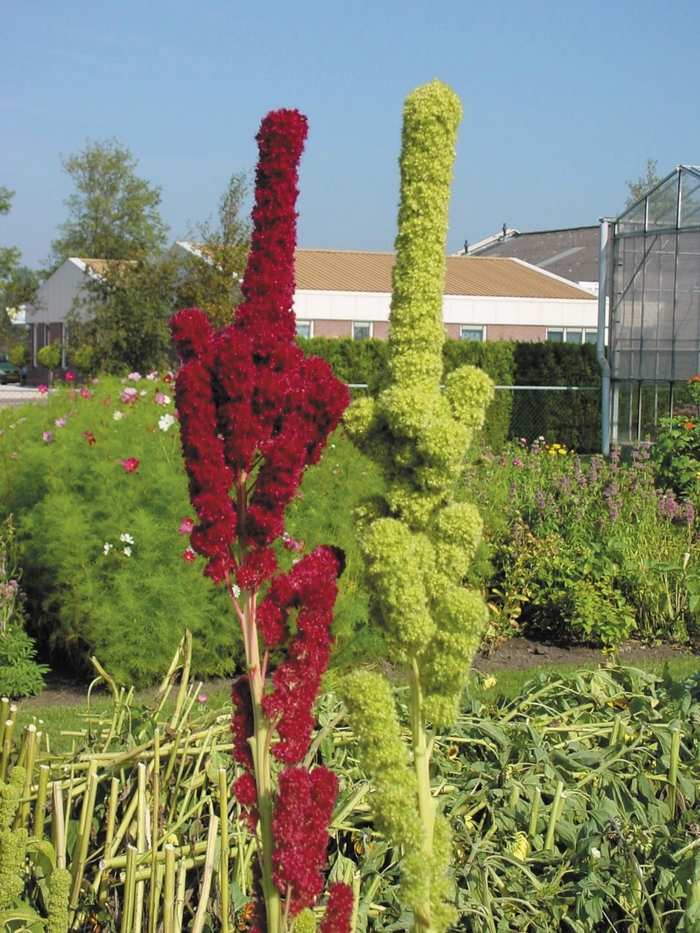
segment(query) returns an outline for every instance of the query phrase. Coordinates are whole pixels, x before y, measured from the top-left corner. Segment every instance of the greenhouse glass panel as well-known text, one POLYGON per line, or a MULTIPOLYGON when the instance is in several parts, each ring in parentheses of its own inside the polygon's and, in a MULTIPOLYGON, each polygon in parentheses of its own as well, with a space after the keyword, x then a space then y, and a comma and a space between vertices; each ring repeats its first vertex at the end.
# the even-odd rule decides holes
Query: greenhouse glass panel
POLYGON ((683 170, 681 184, 681 200, 680 227, 700 226, 700 177, 693 172, 683 170))
POLYGON ((647 210, 647 230, 675 228, 677 224, 678 194, 678 176, 676 173, 656 188, 647 196, 648 205, 647 210))
POLYGON ((616 233, 620 234, 625 233, 643 232, 645 227, 646 209, 646 199, 644 198, 639 202, 633 206, 624 214, 619 218, 616 224, 616 233))

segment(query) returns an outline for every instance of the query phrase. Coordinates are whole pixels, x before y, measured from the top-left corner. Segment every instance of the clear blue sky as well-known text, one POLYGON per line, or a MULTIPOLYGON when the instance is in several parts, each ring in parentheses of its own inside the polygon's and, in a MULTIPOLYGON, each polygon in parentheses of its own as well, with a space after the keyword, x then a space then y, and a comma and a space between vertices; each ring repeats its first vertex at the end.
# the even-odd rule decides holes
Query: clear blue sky
POLYGON ((395 235, 401 114, 404 96, 417 86, 438 76, 456 91, 464 105, 453 188, 448 248, 453 251, 499 230, 503 222, 524 231, 595 223, 601 215, 618 213, 628 192, 624 181, 644 175, 647 157, 657 158, 661 175, 680 162, 700 164, 700 121, 698 114, 700 2, 667 0, 501 0, 497 2, 421 0, 245 0, 167 0, 24 1, 3 3, 0 63, 0 183, 16 191, 11 214, 0 218, 0 244, 20 247, 25 264, 37 266, 47 255, 71 187, 59 158, 82 149, 87 141, 114 137, 139 159, 138 175, 163 188, 161 211, 174 239, 212 214, 231 174, 255 165, 255 135, 261 118, 273 107, 296 107, 309 117, 310 131, 301 173, 299 244, 306 247, 391 250, 395 235))

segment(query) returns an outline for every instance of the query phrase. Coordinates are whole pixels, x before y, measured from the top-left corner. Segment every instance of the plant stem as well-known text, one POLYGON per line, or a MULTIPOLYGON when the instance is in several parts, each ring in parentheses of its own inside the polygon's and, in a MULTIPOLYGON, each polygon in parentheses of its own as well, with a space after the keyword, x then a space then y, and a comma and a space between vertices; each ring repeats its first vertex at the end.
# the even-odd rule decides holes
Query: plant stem
MULTIPOLYGON (((425 834, 424 841, 424 853, 431 857, 433 849, 433 839, 436 811, 436 804, 431 792, 429 765, 431 748, 429 745, 424 712, 424 699, 419 666, 417 659, 413 657, 409 675, 409 694, 408 705, 412 736, 413 760, 418 789, 418 807, 425 834)), ((413 906, 414 916, 414 928, 417 933, 427 933, 431 928, 431 914, 429 902, 413 906)))
POLYGON ((272 783, 269 747, 271 725, 262 708, 264 689, 256 624, 256 593, 247 591, 242 591, 243 609, 249 654, 247 659, 249 680, 254 721, 254 735, 249 739, 252 751, 257 792, 260 829, 259 859, 261 872, 261 885, 265 902, 268 933, 281 933, 281 899, 272 877, 272 856, 273 844, 272 821, 272 783))
POLYGON ((220 872, 219 883, 221 899, 221 933, 229 933, 229 914, 230 908, 229 897, 229 840, 228 817, 228 792, 225 768, 219 768, 219 814, 221 830, 220 863, 220 872))

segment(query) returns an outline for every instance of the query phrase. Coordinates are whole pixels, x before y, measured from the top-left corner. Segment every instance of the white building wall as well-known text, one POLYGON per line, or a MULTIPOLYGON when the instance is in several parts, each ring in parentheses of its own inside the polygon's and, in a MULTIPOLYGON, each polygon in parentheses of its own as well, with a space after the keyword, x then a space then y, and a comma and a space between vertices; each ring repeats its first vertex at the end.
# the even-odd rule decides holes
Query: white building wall
POLYGON ((27 305, 27 323, 47 324, 51 323, 64 322, 69 312, 73 309, 76 298, 83 300, 86 296, 83 286, 85 281, 85 265, 79 259, 68 259, 38 289, 36 301, 31 305, 27 305))
MULTIPOLYGON (((473 324, 478 325, 503 324, 556 327, 561 326, 595 328, 597 324, 597 302, 593 299, 567 299, 488 297, 446 295, 443 300, 443 319, 446 324, 473 324)), ((367 293, 299 290, 295 293, 294 310, 298 320, 389 321, 390 295, 382 293, 367 293)))

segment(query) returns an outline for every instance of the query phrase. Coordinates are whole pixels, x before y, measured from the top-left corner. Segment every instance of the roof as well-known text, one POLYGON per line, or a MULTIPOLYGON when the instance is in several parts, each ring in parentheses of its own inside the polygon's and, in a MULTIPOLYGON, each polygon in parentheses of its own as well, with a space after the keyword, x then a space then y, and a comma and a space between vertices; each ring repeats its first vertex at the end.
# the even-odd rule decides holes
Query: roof
MULTIPOLYGON (((444 294, 466 296, 571 299, 592 298, 591 294, 547 271, 540 270, 516 259, 504 258, 448 256, 444 294)), ((395 254, 388 252, 369 252, 309 249, 297 249, 295 255, 296 286, 297 290, 390 293, 392 289, 392 270, 395 263, 395 254)))
POLYGON ((89 258, 71 257, 73 259, 94 271, 97 275, 101 275, 110 268, 117 268, 136 264, 136 260, 112 260, 89 258))
POLYGON ((518 258, 538 267, 575 282, 597 282, 599 261, 599 225, 554 230, 520 233, 514 231, 512 236, 500 237, 495 242, 478 249, 478 257, 509 257, 518 258))

